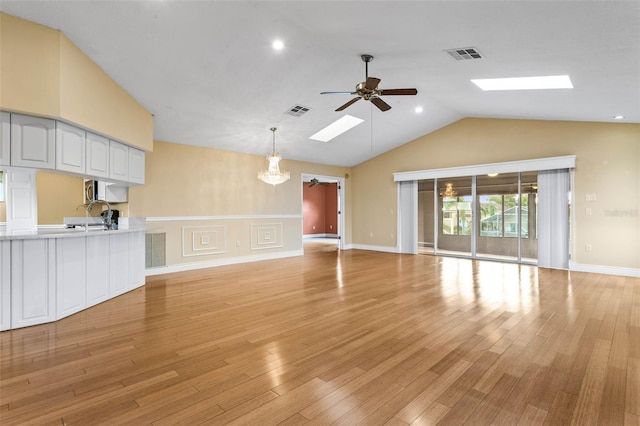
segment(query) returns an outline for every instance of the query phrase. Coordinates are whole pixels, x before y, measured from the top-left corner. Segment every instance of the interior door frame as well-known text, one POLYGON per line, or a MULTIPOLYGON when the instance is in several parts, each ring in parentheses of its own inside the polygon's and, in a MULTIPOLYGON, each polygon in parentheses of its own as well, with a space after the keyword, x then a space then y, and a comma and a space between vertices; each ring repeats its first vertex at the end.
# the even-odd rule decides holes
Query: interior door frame
MULTIPOLYGON (((323 182, 337 183, 338 187, 337 194, 338 200, 338 246, 339 250, 344 250, 345 246, 345 222, 346 210, 344 193, 345 187, 345 177, 322 175, 303 172, 301 174, 300 201, 301 199, 300 208, 302 220, 304 220, 304 205, 303 186, 305 182, 311 179, 316 178, 323 182)), ((301 235, 304 239, 303 223, 301 220, 301 235)), ((302 250, 304 250, 304 244, 302 244, 302 250)))

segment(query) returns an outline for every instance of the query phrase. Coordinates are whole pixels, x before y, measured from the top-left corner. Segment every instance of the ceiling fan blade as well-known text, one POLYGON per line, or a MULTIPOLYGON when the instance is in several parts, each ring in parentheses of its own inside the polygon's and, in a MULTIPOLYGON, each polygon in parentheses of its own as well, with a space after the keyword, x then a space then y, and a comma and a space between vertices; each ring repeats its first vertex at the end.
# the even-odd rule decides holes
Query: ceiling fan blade
POLYGON ((351 94, 353 95, 357 94, 356 92, 346 91, 325 91, 327 92, 322 92, 319 94, 351 94))
POLYGON ((380 90, 380 95, 416 95, 417 93, 417 89, 413 88, 406 88, 402 89, 392 89, 380 90))
POLYGON ((381 80, 378 78, 372 77, 368 77, 365 83, 365 89, 372 90, 376 89, 378 85, 381 80))
POLYGON ((379 108, 383 112, 388 110, 392 107, 389 105, 384 101, 380 98, 376 97, 372 97, 370 100, 373 104, 379 108))
POLYGON ((360 97, 356 97, 351 100, 335 110, 336 111, 341 111, 345 109, 360 99, 360 97))

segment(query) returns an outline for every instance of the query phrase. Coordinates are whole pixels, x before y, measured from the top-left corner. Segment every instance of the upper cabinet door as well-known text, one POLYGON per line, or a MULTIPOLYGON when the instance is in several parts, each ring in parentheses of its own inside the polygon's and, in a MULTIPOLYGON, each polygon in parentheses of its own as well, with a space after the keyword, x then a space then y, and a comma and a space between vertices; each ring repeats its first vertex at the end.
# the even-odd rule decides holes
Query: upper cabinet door
POLYGON ((0 115, 0 166, 10 166, 10 114, 7 112, 1 112, 0 115))
POLYGON ((134 183, 140 184, 144 184, 145 178, 145 152, 135 148, 129 147, 129 182, 134 183))
POLYGON ((94 177, 109 178, 109 139, 105 137, 88 132, 86 133, 86 174, 94 177))
POLYGON ((11 165, 15 166, 28 167, 42 169, 55 169, 55 121, 50 119, 26 116, 17 114, 11 114, 11 165))
POLYGON ((82 129, 60 122, 56 122, 56 170, 85 174, 85 144, 86 132, 82 129))
POLYGON ((111 140, 110 143, 110 149, 109 178, 126 182, 129 178, 129 147, 121 143, 111 140))

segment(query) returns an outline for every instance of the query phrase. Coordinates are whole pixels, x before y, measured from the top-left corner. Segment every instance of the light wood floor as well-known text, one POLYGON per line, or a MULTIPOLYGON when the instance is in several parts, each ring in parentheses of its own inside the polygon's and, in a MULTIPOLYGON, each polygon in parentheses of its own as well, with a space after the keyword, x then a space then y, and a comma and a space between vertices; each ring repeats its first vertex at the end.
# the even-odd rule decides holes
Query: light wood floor
POLYGON ((147 286, 55 323, 0 333, 1 380, 0 421, 1 425, 185 424, 312 425, 501 424, 585 424, 619 425, 640 423, 640 279, 541 269, 535 267, 429 256, 401 255, 354 250, 344 251, 308 246, 304 256, 147 278, 147 286))

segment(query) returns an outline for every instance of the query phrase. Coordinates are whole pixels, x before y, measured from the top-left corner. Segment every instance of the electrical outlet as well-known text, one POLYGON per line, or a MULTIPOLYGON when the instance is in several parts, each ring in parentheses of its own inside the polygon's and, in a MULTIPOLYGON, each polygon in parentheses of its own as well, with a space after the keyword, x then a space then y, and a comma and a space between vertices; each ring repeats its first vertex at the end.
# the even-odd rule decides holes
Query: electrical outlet
POLYGON ((590 244, 586 244, 585 247, 585 251, 587 252, 591 252, 592 250, 592 245, 590 244))
POLYGON ((597 199, 596 194, 590 194, 590 200, 593 201, 597 201, 597 199))
POLYGON ((370 232, 370 237, 373 237, 373 232, 370 232))
POLYGON ((237 239, 236 243, 236 247, 240 247, 241 244, 239 239, 238 241, 237 239))
POLYGON ((588 215, 592 215, 592 209, 590 208, 586 208, 585 210, 585 214, 588 215))

